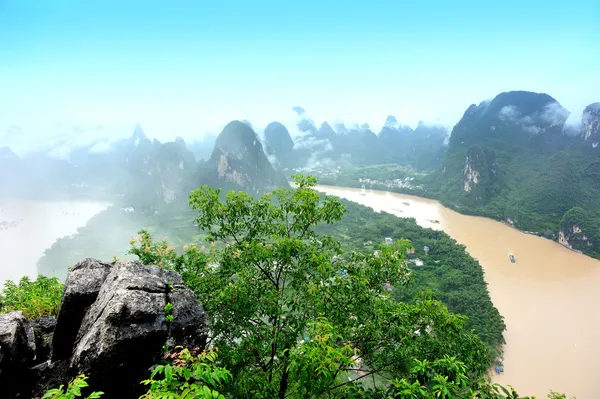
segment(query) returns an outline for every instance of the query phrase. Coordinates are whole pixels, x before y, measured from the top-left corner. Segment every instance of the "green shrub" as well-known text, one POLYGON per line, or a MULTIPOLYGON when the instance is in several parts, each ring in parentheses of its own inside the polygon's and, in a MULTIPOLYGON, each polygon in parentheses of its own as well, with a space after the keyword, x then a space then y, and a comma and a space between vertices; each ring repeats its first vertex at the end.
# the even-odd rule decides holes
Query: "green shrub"
POLYGON ((187 348, 165 356, 172 361, 168 364, 155 366, 150 378, 141 382, 145 385, 150 385, 150 389, 140 399, 224 399, 224 396, 216 390, 231 379, 231 373, 225 369, 213 365, 217 357, 216 351, 212 350, 199 353, 195 350, 190 352, 187 348), (163 377, 158 380, 157 376, 163 377))
POLYGON ((40 275, 35 281, 31 281, 28 277, 23 277, 20 281, 18 285, 11 281, 5 281, 4 289, 0 296, 0 313, 6 313, 16 311, 22 311, 27 318, 32 319, 38 318, 42 316, 57 315, 60 305, 64 288, 63 284, 56 278, 50 278, 40 275))
MULTIPOLYGON (((73 399, 77 398, 81 396, 81 390, 86 387, 88 387, 88 383, 86 381, 88 377, 83 374, 78 376, 68 384, 66 391, 62 389, 64 389, 64 385, 62 385, 58 388, 52 389, 47 392, 41 399, 73 399)), ((100 398, 103 394, 103 392, 93 392, 85 399, 95 399, 100 398)))

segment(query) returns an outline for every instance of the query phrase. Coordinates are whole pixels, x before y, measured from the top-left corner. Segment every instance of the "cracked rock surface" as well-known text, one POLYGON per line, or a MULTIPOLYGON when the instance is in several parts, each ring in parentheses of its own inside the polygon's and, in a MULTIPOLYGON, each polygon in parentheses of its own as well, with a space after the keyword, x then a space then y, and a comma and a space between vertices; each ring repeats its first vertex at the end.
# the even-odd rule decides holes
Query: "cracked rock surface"
POLYGON ((178 346, 205 348, 208 332, 208 318, 193 292, 185 286, 179 274, 154 266, 143 265, 138 261, 108 264, 89 258, 80 262, 72 268, 67 277, 60 310, 56 321, 46 320, 33 322, 37 328, 30 328, 28 322, 20 312, 0 316, 0 339, 10 343, 9 351, 0 352, 0 392, 5 386, 6 366, 24 368, 29 382, 24 382, 20 393, 12 394, 6 398, 37 397, 82 373, 88 376, 90 389, 105 392, 102 399, 119 398, 138 398, 147 388, 139 383, 149 377, 151 367, 161 361, 165 343, 171 348, 178 346), (51 340, 49 361, 47 355, 35 357, 35 342, 40 342, 40 333, 46 334, 45 342, 51 340), (174 320, 170 323, 166 323, 164 307, 170 302, 173 306, 170 312, 174 320))

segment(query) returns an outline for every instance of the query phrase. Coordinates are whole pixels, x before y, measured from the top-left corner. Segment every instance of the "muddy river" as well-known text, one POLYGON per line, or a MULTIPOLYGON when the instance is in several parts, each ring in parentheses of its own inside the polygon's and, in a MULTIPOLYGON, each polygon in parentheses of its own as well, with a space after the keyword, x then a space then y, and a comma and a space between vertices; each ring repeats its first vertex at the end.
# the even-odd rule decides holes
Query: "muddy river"
POLYGON ((441 229, 467 248, 468 252, 481 263, 493 302, 505 319, 507 329, 505 336, 507 344, 504 349, 504 373, 493 378, 495 382, 513 385, 521 395, 535 395, 539 398, 545 398, 549 389, 575 396, 579 399, 593 399, 598 398, 597 379, 600 362, 600 320, 595 312, 600 303, 600 261, 572 251, 552 241, 526 234, 499 222, 486 218, 463 215, 446 208, 436 201, 405 195, 369 190, 363 196, 360 189, 325 186, 319 186, 317 190, 403 217, 414 217, 421 226, 441 229), (516 263, 509 262, 508 253, 514 253, 516 263))

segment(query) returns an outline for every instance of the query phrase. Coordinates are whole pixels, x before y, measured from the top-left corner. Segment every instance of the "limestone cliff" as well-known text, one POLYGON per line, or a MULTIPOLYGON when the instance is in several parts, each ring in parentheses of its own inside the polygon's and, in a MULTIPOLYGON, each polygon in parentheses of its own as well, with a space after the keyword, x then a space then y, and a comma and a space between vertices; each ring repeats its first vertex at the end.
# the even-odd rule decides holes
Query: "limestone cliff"
POLYGON ((464 163, 463 176, 463 192, 472 194, 472 199, 477 200, 485 199, 490 195, 493 190, 493 186, 497 183, 498 167, 495 154, 493 150, 483 147, 470 147, 467 152, 464 163))
POLYGON ((598 239, 600 232, 599 226, 593 223, 589 214, 582 208, 578 207, 574 207, 567 212, 563 217, 560 224, 560 229, 558 233, 558 242, 571 249, 586 252, 594 251, 599 245, 598 239))
POLYGON ((265 154, 261 143, 257 135, 249 126, 239 121, 233 121, 227 124, 217 139, 210 160, 202 167, 201 176, 202 183, 227 190, 232 189, 245 191, 251 193, 258 193, 270 190, 277 187, 285 187, 289 186, 283 175, 274 168, 265 154))
POLYGON ((582 119, 582 135, 584 140, 589 143, 594 148, 598 148, 600 144, 600 103, 595 103, 586 107, 583 112, 582 119))

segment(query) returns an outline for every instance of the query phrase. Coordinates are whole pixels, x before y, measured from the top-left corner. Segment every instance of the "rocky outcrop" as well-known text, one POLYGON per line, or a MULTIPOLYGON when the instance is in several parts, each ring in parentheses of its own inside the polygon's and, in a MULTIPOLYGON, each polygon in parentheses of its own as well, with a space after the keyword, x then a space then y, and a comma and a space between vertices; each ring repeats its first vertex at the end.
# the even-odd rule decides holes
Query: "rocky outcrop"
POLYGON ((65 291, 63 296, 53 339, 53 349, 52 360, 67 359, 71 356, 73 342, 74 342, 86 310, 96 299, 104 281, 112 269, 112 265, 98 261, 93 259, 87 258, 74 266, 68 274, 65 283, 65 291))
POLYGON ((21 387, 30 385, 30 376, 28 367, 35 358, 35 347, 31 336, 30 325, 21 311, 0 315, 0 390, 3 398, 18 397, 26 397, 24 396, 19 396, 21 387))
POLYGON ((45 316, 31 322, 31 332, 33 335, 33 340, 36 350, 36 356, 35 358, 36 362, 45 362, 50 358, 54 333, 56 325, 56 318, 52 316, 45 316))
POLYGON ((592 218, 583 208, 578 207, 574 207, 564 214, 559 227, 558 238, 559 243, 571 249, 583 252, 595 246, 595 241, 598 236, 598 226, 591 222, 592 218))
POLYGON ((472 160, 467 156, 465 161, 464 178, 464 192, 470 192, 472 186, 479 183, 479 172, 473 168, 473 164, 472 160))
POLYGON ((497 178, 497 165, 495 153, 490 149, 483 147, 471 147, 467 152, 464 164, 463 177, 463 191, 475 194, 474 199, 478 200, 486 197, 496 182, 497 178))
POLYGON ((186 287, 177 273, 135 262, 109 264, 90 259, 86 259, 73 267, 66 279, 65 290, 57 319, 45 318, 29 323, 20 312, 0 316, 0 390, 3 398, 14 398, 40 396, 50 388, 66 383, 75 376, 83 373, 89 376, 90 388, 106 392, 103 398, 138 398, 144 389, 139 382, 148 377, 149 369, 163 357, 163 345, 205 348, 208 332, 208 319, 193 292, 186 287), (19 391, 4 395, 7 384, 14 376, 14 370, 18 371, 22 381, 18 385, 19 391), (172 303, 173 322, 166 321, 165 306, 172 303), (53 351, 50 359, 46 361, 49 349, 53 351), (50 341, 53 347, 48 349, 50 341))
POLYGON ((600 144, 600 103, 595 103, 586 107, 583 112, 582 119, 582 133, 584 140, 590 143, 593 148, 597 148, 600 144))

